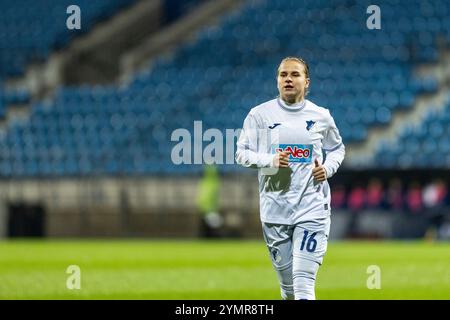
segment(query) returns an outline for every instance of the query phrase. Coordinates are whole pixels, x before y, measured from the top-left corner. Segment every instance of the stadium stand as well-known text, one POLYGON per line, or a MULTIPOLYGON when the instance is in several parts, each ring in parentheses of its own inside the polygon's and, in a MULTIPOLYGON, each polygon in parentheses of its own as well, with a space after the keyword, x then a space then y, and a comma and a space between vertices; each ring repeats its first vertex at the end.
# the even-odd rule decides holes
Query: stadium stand
MULTIPOLYGON (((310 100, 329 108, 350 151, 357 145, 366 145, 374 130, 392 128, 397 115, 410 115, 418 110, 418 100, 428 96, 440 97, 446 85, 447 74, 440 78, 431 73, 425 77, 417 74, 417 66, 442 63, 442 44, 447 48, 450 41, 449 5, 446 1, 378 1, 382 14, 382 30, 370 30, 366 27, 368 1, 332 0, 333 1, 280 0, 239 1, 244 4, 230 13, 223 14, 185 41, 173 37, 178 45, 168 53, 154 57, 149 52, 167 53, 167 48, 143 51, 126 75, 107 74, 117 78, 117 83, 101 82, 95 73, 108 65, 96 59, 99 48, 102 49, 102 42, 110 46, 106 50, 109 63, 117 61, 119 49, 112 60, 112 49, 116 45, 129 46, 117 39, 129 38, 138 42, 142 39, 127 36, 134 33, 121 32, 120 37, 110 25, 108 37, 97 41, 92 55, 85 52, 68 62, 70 77, 61 77, 60 84, 45 100, 35 96, 33 91, 7 85, 8 81, 24 75, 32 63, 41 61, 50 64, 51 54, 78 43, 77 34, 88 37, 96 33, 95 24, 143 1, 77 1, 83 12, 83 30, 80 33, 63 30, 55 25, 65 25, 65 7, 71 2, 61 1, 50 6, 49 0, 39 2, 25 1, 6 5, 0 14, 4 28, 0 30, 0 187, 4 202, 0 202, 0 224, 29 219, 24 207, 38 205, 39 236, 145 235, 145 236, 196 236, 196 187, 203 165, 175 165, 170 159, 173 146, 178 142, 170 140, 174 129, 186 128, 193 134, 194 121, 202 120, 203 129, 239 129, 250 108, 276 96, 275 66, 284 56, 302 55, 309 63, 312 78, 310 100), (28 104, 29 117, 18 121, 5 116, 8 106, 28 104), (134 67, 145 66, 136 73, 134 67)), ((446 183, 443 188, 436 178, 446 180, 442 168, 449 168, 450 146, 448 136, 449 108, 431 108, 427 116, 406 127, 389 141, 377 141, 373 161, 364 164, 369 168, 358 172, 358 166, 344 166, 331 181, 336 212, 332 233, 337 238, 370 235, 375 237, 421 237, 429 228, 428 218, 438 207, 446 212, 449 206, 446 183), (440 169, 418 173, 399 169, 440 169), (411 232, 402 224, 402 219, 411 219, 411 232), (428 208, 425 199, 439 200, 428 208), (397 190, 393 172, 402 185, 397 190), (379 184, 371 182, 373 177, 380 178, 379 184), (361 220, 351 214, 359 211, 361 220)), ((230 165, 217 166, 221 174, 220 210, 228 226, 233 223, 243 236, 260 234, 258 193, 252 174, 256 172, 230 165)), ((175 23, 185 12, 196 13, 195 5, 204 1, 166 1, 167 23, 175 23)), ((450 224, 447 216, 437 217, 436 228, 446 218, 446 229, 450 224)), ((140 23, 132 19, 134 31, 147 16, 142 16, 140 23)))
POLYGON ((442 112, 429 112, 424 121, 415 125, 413 124, 405 128, 401 133, 398 138, 388 144, 380 144, 376 154, 375 161, 380 167, 389 168, 442 168, 447 167, 450 162, 450 132, 448 129, 450 126, 450 93, 448 93, 448 97, 445 108, 442 112))
POLYGON ((136 0, 105 0, 93 1, 83 0, 77 1, 77 5, 83 9, 83 28, 76 32, 68 32, 60 27, 66 25, 67 15, 61 14, 66 12, 66 8, 74 3, 66 0, 56 2, 48 0, 40 1, 23 0, 19 2, 1 1, 2 9, 0 13, 0 20, 2 24, 0 31, 0 48, 5 49, 0 51, 0 77, 17 76, 24 73, 28 64, 37 61, 43 61, 48 58, 51 51, 65 46, 78 34, 88 32, 96 22, 106 19, 136 0))
MULTIPOLYGON (((417 95, 436 92, 437 84, 434 78, 420 79, 413 76, 415 64, 434 61, 438 58, 436 37, 443 36, 449 39, 447 12, 448 4, 443 1, 424 2, 420 1, 380 2, 383 18, 382 34, 365 28, 366 16, 367 1, 349 4, 344 8, 341 1, 299 1, 284 1, 262 1, 248 4, 237 14, 224 16, 218 25, 201 30, 194 42, 181 45, 171 57, 163 57, 154 62, 152 67, 139 73, 125 86, 61 86, 52 101, 33 104, 29 122, 12 124, 0 142, 0 174, 4 176, 57 176, 182 173, 200 172, 201 166, 176 166, 170 162, 171 147, 170 133, 177 128, 192 129, 194 120, 203 120, 203 128, 239 128, 249 108, 276 96, 274 62, 287 55, 301 55, 310 63, 312 80, 311 100, 330 109, 346 143, 363 142, 370 127, 389 124, 394 111, 411 108, 417 95), (389 14, 394 10, 398 15, 389 14)), ((12 75, 22 72, 27 60, 33 57, 45 58, 50 50, 67 43, 71 37, 60 37, 55 30, 43 33, 41 26, 35 26, 29 38, 14 37, 17 44, 13 62, 3 56, 2 67, 6 74, 12 75)), ((113 12, 131 1, 85 3, 93 8, 87 19, 89 24, 113 12)), ((3 15, 32 14, 32 9, 13 9, 3 15)), ((10 41, 11 34, 6 27, 1 42, 10 41)), ((233 166, 221 166, 222 171, 240 170, 233 166)))

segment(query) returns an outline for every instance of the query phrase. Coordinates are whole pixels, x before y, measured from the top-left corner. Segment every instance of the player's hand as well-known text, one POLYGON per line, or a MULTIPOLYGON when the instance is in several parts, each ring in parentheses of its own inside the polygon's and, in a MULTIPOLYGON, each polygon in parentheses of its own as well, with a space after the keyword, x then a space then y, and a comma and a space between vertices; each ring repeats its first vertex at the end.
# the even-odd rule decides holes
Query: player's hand
POLYGON ((314 166, 312 173, 313 176, 316 181, 321 182, 325 181, 327 179, 326 175, 326 171, 324 167, 321 165, 319 163, 317 159, 315 159, 314 166))
POLYGON ((279 152, 274 156, 273 160, 273 164, 275 168, 286 168, 288 167, 289 159, 290 152, 286 151, 281 151, 283 152, 279 152))

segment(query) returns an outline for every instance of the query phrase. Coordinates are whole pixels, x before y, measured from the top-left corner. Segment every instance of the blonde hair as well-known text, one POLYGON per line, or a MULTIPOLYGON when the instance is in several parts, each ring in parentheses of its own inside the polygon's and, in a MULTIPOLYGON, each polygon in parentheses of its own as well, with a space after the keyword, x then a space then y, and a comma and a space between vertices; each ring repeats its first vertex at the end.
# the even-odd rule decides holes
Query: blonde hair
POLYGON ((309 78, 309 67, 306 61, 301 58, 291 56, 287 56, 289 57, 286 57, 281 61, 277 70, 277 75, 278 75, 281 64, 282 64, 287 61, 295 61, 303 65, 304 66, 306 78, 310 79, 309 78))

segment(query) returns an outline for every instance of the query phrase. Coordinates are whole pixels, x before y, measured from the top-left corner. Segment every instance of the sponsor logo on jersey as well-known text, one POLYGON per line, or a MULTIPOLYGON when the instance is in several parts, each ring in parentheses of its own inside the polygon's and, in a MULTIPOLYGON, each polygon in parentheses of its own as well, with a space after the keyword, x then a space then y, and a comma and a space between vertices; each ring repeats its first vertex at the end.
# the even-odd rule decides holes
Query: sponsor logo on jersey
POLYGON ((313 145, 311 144, 306 145, 302 144, 280 144, 278 145, 272 145, 272 153, 283 152, 281 151, 286 151, 290 152, 289 161, 290 162, 297 162, 308 163, 312 161, 312 155, 313 145))

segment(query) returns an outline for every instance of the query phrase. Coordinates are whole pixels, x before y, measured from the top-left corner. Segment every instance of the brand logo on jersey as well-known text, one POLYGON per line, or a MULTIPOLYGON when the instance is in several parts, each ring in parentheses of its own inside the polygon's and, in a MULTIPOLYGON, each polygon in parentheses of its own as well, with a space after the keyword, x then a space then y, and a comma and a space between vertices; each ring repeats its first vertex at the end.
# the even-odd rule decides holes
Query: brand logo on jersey
POLYGON ((278 126, 282 124, 280 123, 275 123, 272 125, 268 127, 271 129, 273 129, 278 126))
POLYGON ((290 152, 289 158, 289 162, 298 162, 307 163, 312 161, 312 151, 313 147, 311 144, 307 145, 299 144, 280 144, 278 145, 272 145, 272 153, 283 152, 281 151, 286 151, 290 152))
POLYGON ((306 127, 307 130, 309 131, 313 126, 316 122, 311 120, 310 121, 306 121, 307 126, 306 127))

